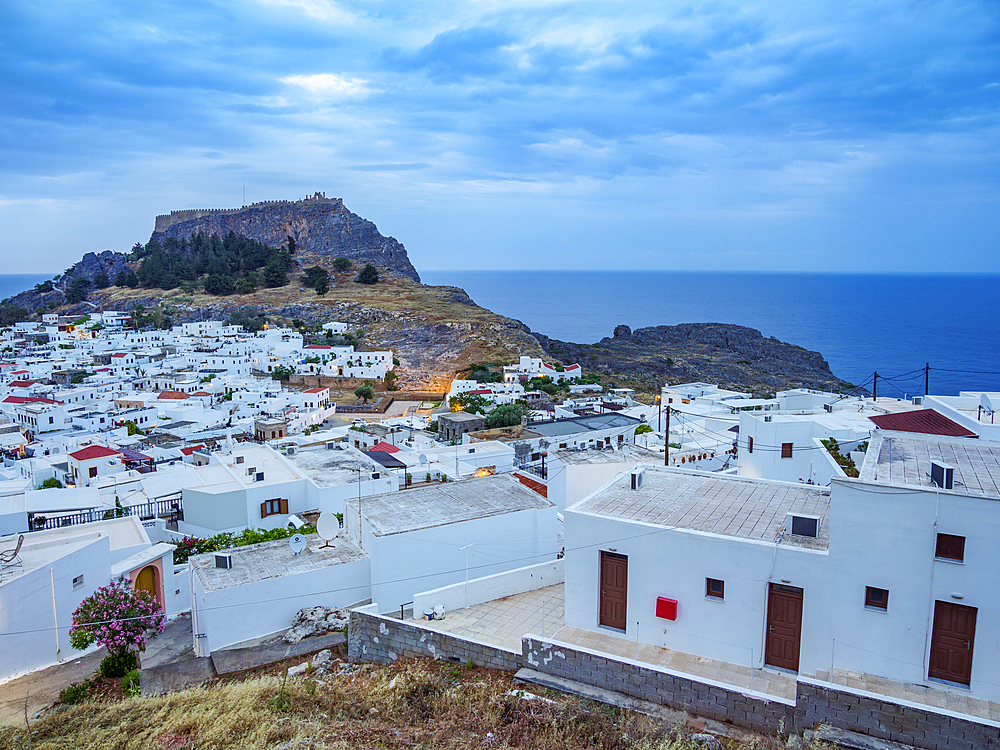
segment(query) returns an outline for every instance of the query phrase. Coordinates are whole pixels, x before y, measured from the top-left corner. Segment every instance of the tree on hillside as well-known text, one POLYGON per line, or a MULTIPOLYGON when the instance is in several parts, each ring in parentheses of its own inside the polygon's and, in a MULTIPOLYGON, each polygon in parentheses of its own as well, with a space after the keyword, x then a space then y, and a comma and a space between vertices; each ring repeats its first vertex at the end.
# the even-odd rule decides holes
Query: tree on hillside
POLYGON ((87 292, 90 285, 89 281, 83 277, 76 277, 70 284, 65 293, 67 302, 72 304, 81 302, 85 300, 87 296, 87 292))
POLYGON ((324 295, 328 292, 330 287, 329 282, 328 276, 324 276, 317 282, 315 286, 315 290, 317 295, 324 295))
POLYGON ((296 250, 296 243, 293 237, 287 235, 287 246, 289 254, 294 254, 296 250))
POLYGON ((358 387, 354 392, 355 396, 363 400, 366 405, 370 399, 374 398, 374 391, 373 387, 369 385, 358 387))
POLYGON ((93 285, 95 289, 102 289, 106 288, 110 285, 110 281, 108 276, 106 272, 102 270, 94 277, 93 285))
POLYGON ((9 326, 19 322, 28 320, 29 316, 27 309, 25 307, 9 303, 0 304, 0 325, 5 326, 9 326))
POLYGON ((352 269, 352 263, 347 257, 337 257, 332 263, 334 270, 338 272, 346 272, 352 269))
POLYGON ((328 280, 329 275, 325 268, 318 265, 314 265, 305 269, 302 281, 303 285, 310 288, 315 288, 321 279, 328 280))
POLYGON ((118 273, 115 282, 116 286, 121 287, 128 287, 135 288, 139 286, 139 282, 137 276, 134 271, 128 270, 123 270, 118 273))
POLYGON ((357 279, 359 283, 368 284, 376 284, 379 280, 379 275, 377 270, 373 264, 367 264, 360 272, 357 279))

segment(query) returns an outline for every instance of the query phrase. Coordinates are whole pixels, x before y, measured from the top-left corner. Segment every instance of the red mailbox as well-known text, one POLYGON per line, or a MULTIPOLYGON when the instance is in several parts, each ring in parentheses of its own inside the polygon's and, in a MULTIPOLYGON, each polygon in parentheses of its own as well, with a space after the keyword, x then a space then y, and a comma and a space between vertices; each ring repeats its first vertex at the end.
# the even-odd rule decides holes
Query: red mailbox
POLYGON ((676 620, 677 612, 677 600, 661 597, 657 597, 656 610, 656 617, 672 620, 676 620))

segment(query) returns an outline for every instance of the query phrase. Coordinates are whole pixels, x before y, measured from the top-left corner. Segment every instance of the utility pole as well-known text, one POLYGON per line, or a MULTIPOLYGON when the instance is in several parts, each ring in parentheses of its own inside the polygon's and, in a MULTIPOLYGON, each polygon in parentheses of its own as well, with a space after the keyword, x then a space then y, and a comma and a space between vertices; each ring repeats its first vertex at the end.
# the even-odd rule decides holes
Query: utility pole
POLYGON ((877 390, 878 374, 876 370, 874 373, 873 400, 877 402, 877 390))
POLYGON ((666 411, 666 427, 664 435, 665 441, 665 448, 664 452, 665 456, 665 466, 669 466, 669 447, 670 415, 671 409, 668 404, 666 411))
POLYGON ((925 366, 925 396, 929 395, 929 369, 930 371, 929 363, 926 363, 925 366))

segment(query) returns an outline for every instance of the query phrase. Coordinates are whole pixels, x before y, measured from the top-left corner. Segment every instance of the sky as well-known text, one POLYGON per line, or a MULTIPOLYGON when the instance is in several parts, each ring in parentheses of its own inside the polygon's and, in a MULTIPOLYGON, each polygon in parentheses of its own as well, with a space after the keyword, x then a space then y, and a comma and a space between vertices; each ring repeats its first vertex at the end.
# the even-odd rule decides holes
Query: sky
POLYGON ((1000 272, 1000 4, 993 0, 867 0, 674 3, 568 2, 254 0, 126 3, 83 0, 3 0, 0 7, 0 247, 4 273, 58 273, 89 251, 122 250, 149 239, 155 215, 183 208, 240 206, 258 200, 297 199, 321 190, 405 244, 417 269, 645 269, 852 272, 1000 272))

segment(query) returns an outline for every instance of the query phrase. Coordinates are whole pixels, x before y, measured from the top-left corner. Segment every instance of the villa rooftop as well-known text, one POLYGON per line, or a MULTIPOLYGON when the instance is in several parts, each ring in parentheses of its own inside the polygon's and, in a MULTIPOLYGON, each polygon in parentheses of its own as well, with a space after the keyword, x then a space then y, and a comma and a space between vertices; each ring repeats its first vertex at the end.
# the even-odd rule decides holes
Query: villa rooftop
POLYGON ((789 512, 820 517, 819 536, 814 538, 787 535, 782 540, 783 544, 816 549, 827 549, 829 542, 830 490, 797 484, 727 476, 670 468, 646 466, 643 487, 632 491, 630 474, 623 475, 567 510, 668 528, 675 528, 769 542, 776 542, 784 532, 786 516, 789 512))
MULTIPOLYGON (((299 447, 294 454, 285 456, 287 460, 313 481, 319 487, 332 487, 359 481, 359 470, 363 475, 375 471, 383 472, 383 466, 357 451, 350 449, 328 449, 323 445, 306 447, 299 447)), ((366 481, 370 476, 362 476, 366 481)))

